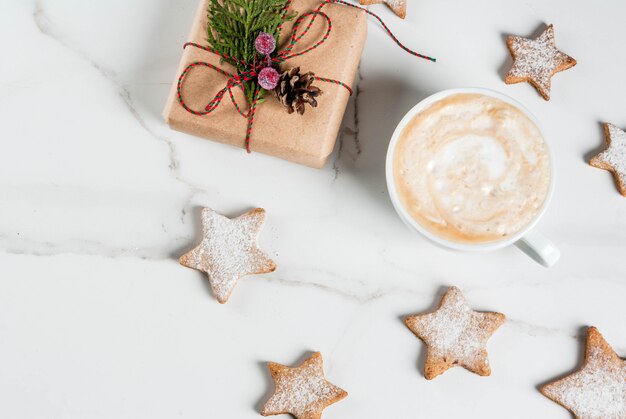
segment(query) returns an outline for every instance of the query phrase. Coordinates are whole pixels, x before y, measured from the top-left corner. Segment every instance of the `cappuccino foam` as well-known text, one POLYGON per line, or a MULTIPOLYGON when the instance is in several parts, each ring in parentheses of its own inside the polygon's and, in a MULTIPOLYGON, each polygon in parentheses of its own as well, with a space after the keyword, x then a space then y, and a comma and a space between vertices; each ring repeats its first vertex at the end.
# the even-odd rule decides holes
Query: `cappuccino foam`
POLYGON ((505 239, 523 230, 538 216, 549 193, 551 178, 550 160, 546 144, 538 127, 526 114, 514 106, 499 99, 479 94, 455 94, 436 102, 413 117, 401 134, 394 153, 394 180, 401 203, 415 221, 436 236, 454 242, 474 244, 494 242, 505 239))

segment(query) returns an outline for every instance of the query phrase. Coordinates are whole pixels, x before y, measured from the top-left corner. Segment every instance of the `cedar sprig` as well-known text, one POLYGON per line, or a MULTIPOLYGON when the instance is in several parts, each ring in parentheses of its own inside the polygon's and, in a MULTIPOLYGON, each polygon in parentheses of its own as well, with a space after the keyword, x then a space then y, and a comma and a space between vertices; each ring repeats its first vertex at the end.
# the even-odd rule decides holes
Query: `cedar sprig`
MULTIPOLYGON (((286 13, 285 6, 289 0, 210 0, 207 12, 208 16, 207 40, 212 48, 223 54, 230 56, 247 63, 252 63, 260 58, 254 47, 254 41, 260 32, 266 32, 272 35, 278 41, 281 23, 295 17, 286 13)), ((244 89, 247 99, 251 105, 254 99, 254 92, 257 86, 256 80, 244 83, 244 89)), ((238 72, 245 72, 247 68, 238 64, 233 60, 225 59, 225 61, 237 68, 238 72)), ((260 91, 262 97, 265 91, 260 91)))

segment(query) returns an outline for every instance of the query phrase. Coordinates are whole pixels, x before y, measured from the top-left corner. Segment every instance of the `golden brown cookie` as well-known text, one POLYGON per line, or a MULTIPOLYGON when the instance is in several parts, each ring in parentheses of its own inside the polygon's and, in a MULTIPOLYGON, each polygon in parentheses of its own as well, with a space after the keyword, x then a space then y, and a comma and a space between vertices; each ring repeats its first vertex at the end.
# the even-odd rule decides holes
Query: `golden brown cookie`
POLYGON ((599 168, 607 170, 612 172, 617 183, 620 193, 626 197, 626 132, 611 124, 605 123, 605 136, 607 147, 604 151, 593 157, 590 161, 590 165, 599 168))
POLYGON ((261 413, 264 416, 284 414, 290 414, 299 419, 320 419, 324 409, 330 405, 346 397, 348 393, 327 381, 324 376, 321 353, 317 352, 299 366, 294 368, 287 367, 276 363, 269 363, 268 367, 275 384, 275 389, 273 394, 263 407, 261 413))
POLYGON ((556 49, 553 25, 549 25, 545 31, 536 39, 529 39, 517 36, 508 36, 507 44, 514 61, 513 66, 504 79, 507 84, 513 84, 523 82, 530 82, 546 100, 550 100, 551 78, 557 73, 566 70, 576 65, 576 60, 556 49))
POLYGON ((595 327, 590 327, 587 332, 587 336, 584 363, 579 370, 561 379, 545 385, 540 389, 541 393, 570 411, 579 419, 621 419, 626 418, 626 360, 620 358, 613 350, 595 327))
POLYGON ((487 341, 491 336, 505 321, 505 317, 502 313, 490 312, 476 312, 470 308, 460 290, 455 287, 450 287, 443 297, 437 310, 431 313, 409 316, 405 318, 405 323, 412 332, 427 345, 427 354, 425 366, 425 378, 430 380, 441 374, 450 368, 459 365, 481 376, 487 376, 491 374, 486 347, 487 341))
POLYGON ((403 19, 406 17, 407 0, 359 0, 361 5, 366 5, 379 4, 384 3, 388 5, 396 15, 403 19))
POLYGON ((254 209, 232 220, 208 208, 203 208, 201 216, 203 232, 200 244, 192 250, 179 258, 181 265, 207 273, 213 292, 220 303, 226 303, 239 278, 249 275, 268 273, 276 270, 276 265, 258 248, 257 239, 265 219, 265 210, 261 208, 254 209))

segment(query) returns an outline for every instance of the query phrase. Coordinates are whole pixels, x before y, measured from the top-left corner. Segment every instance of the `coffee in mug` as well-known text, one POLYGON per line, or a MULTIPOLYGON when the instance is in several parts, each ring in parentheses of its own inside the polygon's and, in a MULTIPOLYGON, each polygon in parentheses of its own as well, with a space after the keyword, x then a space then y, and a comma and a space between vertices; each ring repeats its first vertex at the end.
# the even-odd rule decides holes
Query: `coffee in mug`
POLYGON ((525 230, 540 214, 550 192, 552 172, 548 148, 540 130, 527 114, 515 106, 495 97, 476 93, 457 93, 438 100, 412 117, 399 136, 393 156, 393 180, 400 203, 414 220, 431 234, 444 240, 465 244, 486 244, 506 240, 525 230))

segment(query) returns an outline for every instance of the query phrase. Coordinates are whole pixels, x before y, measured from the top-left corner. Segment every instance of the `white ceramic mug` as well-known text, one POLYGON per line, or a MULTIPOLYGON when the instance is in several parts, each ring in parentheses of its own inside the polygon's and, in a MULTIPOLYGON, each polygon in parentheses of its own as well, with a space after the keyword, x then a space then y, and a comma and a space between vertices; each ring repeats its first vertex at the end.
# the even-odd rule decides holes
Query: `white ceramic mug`
POLYGON ((481 243, 473 244, 459 243, 444 239, 428 231, 415 220, 404 207, 399 198, 394 179, 394 154, 399 139, 406 125, 419 113, 434 103, 451 95, 467 93, 479 94, 501 100, 514 106, 528 116, 536 125, 539 129, 545 142, 545 136, 538 121, 525 107, 515 100, 498 92, 481 88, 459 88, 439 92, 423 100, 413 107, 404 117, 397 126, 389 144, 386 161, 386 179, 390 197, 395 209, 403 221, 411 228, 419 232, 435 244, 446 248, 463 251, 490 251, 500 249, 511 245, 515 245, 534 260, 544 266, 549 267, 555 264, 560 256, 560 252, 554 244, 534 228, 544 214, 553 194, 555 179, 555 171, 551 152, 546 142, 546 146, 550 163, 551 177, 549 191, 542 207, 533 220, 526 228, 506 239, 491 243, 481 243))

